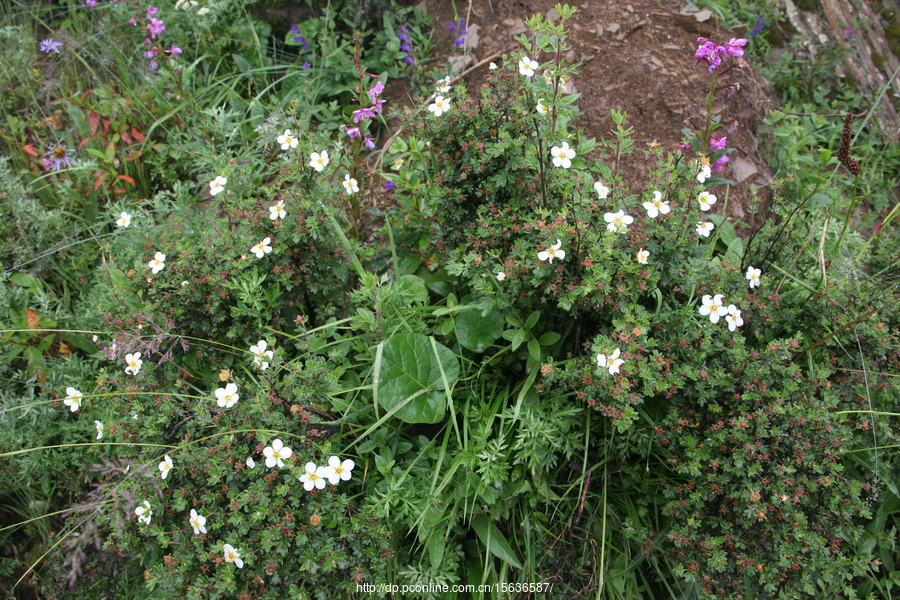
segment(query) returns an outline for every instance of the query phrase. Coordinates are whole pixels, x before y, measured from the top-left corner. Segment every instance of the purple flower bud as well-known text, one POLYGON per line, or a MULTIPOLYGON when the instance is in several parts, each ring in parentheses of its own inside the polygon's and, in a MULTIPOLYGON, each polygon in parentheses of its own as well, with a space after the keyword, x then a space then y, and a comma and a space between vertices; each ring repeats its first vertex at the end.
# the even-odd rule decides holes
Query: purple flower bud
POLYGON ((310 64, 309 62, 304 62, 303 67, 305 69, 309 69, 311 65, 310 64))
POLYGON ((400 50, 407 53, 411 52, 411 48, 409 44, 405 43, 400 46, 400 50))
POLYGON ((393 181, 386 181, 384 185, 385 189, 389 191, 390 190, 394 189, 396 187, 393 181))
POLYGON ((410 38, 405 34, 401 33, 397 35, 398 39, 402 41, 403 42, 409 42, 410 38))
POLYGON ((409 55, 408 55, 402 60, 407 63, 411 65, 415 65, 415 61, 413 57, 409 55))
POLYGON ((374 150, 375 148, 375 144, 371 136, 366 136, 363 141, 364 145, 370 150, 374 150))

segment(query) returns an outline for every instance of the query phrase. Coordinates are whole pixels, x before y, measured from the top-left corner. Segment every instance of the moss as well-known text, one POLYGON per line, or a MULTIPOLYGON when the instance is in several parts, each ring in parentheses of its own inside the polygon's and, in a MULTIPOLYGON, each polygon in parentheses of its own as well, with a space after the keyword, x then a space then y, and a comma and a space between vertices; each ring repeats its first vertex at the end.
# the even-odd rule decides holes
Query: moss
POLYGON ((872 61, 875 66, 879 71, 884 72, 886 63, 886 60, 884 56, 876 52, 872 54, 872 61))

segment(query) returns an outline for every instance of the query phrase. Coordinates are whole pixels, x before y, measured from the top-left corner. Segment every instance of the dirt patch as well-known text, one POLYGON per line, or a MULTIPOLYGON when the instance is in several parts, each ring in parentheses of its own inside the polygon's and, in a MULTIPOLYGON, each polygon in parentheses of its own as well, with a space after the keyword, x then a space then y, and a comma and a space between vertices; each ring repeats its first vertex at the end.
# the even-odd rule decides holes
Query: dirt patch
MULTIPOLYGON (((694 54, 699 36, 725 41, 746 35, 746 31, 720 27, 715 16, 677 0, 635 0, 625 4, 609 0, 589 0, 573 4, 579 9, 568 23, 571 49, 565 56, 569 63, 582 62, 581 73, 574 81, 574 90, 583 94, 577 103, 583 114, 572 126, 583 129, 588 138, 609 139, 614 125, 609 110, 626 110, 629 125, 633 127, 637 150, 627 157, 621 170, 631 191, 646 189, 646 175, 652 166, 650 158, 640 151, 653 141, 676 153, 683 138, 681 129, 703 121, 708 78, 703 68, 695 65, 694 54)), ((520 45, 512 37, 526 31, 523 21, 536 13, 554 17, 556 0, 513 1, 472 0, 470 4, 456 2, 458 14, 454 14, 452 3, 445 0, 426 0, 423 4, 433 18, 439 51, 452 63, 464 64, 460 71, 471 95, 477 94, 489 71, 487 59, 494 55, 520 53, 520 45), (445 27, 459 18, 467 18, 471 48, 466 48, 466 59, 453 44, 456 34, 445 27)), ((722 113, 723 121, 735 120, 728 136, 728 147, 735 149, 722 175, 738 183, 730 191, 730 217, 743 218, 742 205, 751 188, 763 188, 772 180, 764 162, 757 157, 758 131, 768 110, 776 104, 766 82, 756 74, 749 61, 744 59, 745 68, 735 76, 742 88, 729 100, 717 104, 713 111, 722 113)), ((534 57, 540 62, 548 61, 549 56, 534 57)))

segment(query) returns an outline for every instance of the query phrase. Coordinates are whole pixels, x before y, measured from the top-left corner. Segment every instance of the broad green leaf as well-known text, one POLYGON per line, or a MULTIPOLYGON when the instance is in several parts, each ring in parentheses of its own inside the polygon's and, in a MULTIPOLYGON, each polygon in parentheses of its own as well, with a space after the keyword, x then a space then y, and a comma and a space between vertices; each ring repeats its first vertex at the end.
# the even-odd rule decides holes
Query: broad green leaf
POLYGON ((551 346, 557 343, 561 336, 555 332, 546 332, 541 336, 539 341, 541 346, 551 346))
POLYGON ((489 347, 502 335, 504 327, 504 319, 499 313, 492 311, 485 316, 481 316, 481 309, 469 309, 458 315, 455 320, 455 327, 458 341, 463 347, 476 352, 483 352, 489 347))
POLYGON ((405 305, 409 305, 415 302, 424 303, 428 302, 428 292, 424 282, 420 277, 410 274, 399 277, 394 284, 395 292, 405 305))
POLYGON ((510 565, 519 569, 523 568, 502 532, 496 526, 487 514, 479 514, 473 518, 472 525, 478 537, 487 548, 489 552, 510 565))
POLYGON ((530 330, 536 325, 540 316, 540 311, 533 311, 528 317, 525 324, 525 327, 530 330))
POLYGON ((400 333, 381 343, 381 363, 376 382, 378 403, 385 409, 390 410, 403 403, 394 415, 408 423, 436 423, 442 419, 446 411, 442 370, 451 389, 459 376, 459 362, 451 350, 422 334, 410 333, 400 333))

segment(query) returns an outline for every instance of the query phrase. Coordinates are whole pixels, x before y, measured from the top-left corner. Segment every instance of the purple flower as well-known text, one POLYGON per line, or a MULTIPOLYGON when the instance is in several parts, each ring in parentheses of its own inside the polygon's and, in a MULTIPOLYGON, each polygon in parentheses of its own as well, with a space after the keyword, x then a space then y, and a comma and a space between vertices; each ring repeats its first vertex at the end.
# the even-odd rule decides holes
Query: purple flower
POLYGON ((51 51, 57 53, 61 52, 57 49, 65 44, 55 41, 51 38, 48 38, 40 43, 40 51, 44 51, 44 52, 49 54, 51 51))
POLYGON ((173 59, 177 59, 180 54, 182 54, 183 51, 174 44, 172 44, 168 51, 172 56, 173 59))
POLYGON ((727 136, 724 136, 718 140, 714 138, 710 138, 709 147, 716 150, 725 149, 727 141, 727 136))
POLYGON ((61 170, 63 163, 67 167, 71 166, 72 162, 70 154, 76 151, 73 149, 67 149, 60 143, 54 146, 46 146, 48 150, 42 157, 45 168, 52 168, 56 171, 61 170))
POLYGON ((408 43, 404 43, 400 46, 400 50, 407 53, 411 52, 411 47, 408 43))
POLYGON ((410 55, 406 55, 403 60, 407 63, 411 65, 415 65, 415 61, 414 58, 410 55))
POLYGON ((375 144, 371 136, 366 136, 363 141, 363 144, 370 150, 374 150, 375 148, 375 144))
POLYGON ((716 160, 713 166, 717 172, 722 172, 724 165, 730 161, 727 155, 723 155, 723 156, 716 160))
POLYGON ((351 128, 346 128, 346 129, 345 133, 351 138, 359 137, 361 135, 360 128, 358 127, 349 127, 351 128))
POLYGON ((380 80, 367 92, 372 99, 374 103, 377 98, 385 88, 384 84, 380 80))
POLYGON ((411 40, 410 39, 407 35, 403 33, 399 33, 397 36, 400 41, 404 42, 408 42, 411 40))
POLYGON ((154 58, 157 54, 157 50, 156 49, 152 49, 150 50, 149 50, 144 53, 144 57, 150 59, 154 58))
POLYGON ((386 181, 384 185, 385 189, 389 191, 390 190, 394 189, 396 187, 394 182, 390 181, 386 181))
POLYGON ((309 62, 304 62, 303 67, 305 69, 309 69, 311 65, 310 64, 309 62))
POLYGON ((846 36, 848 41, 854 36, 855 32, 854 28, 851 24, 847 29, 843 29, 842 31, 845 35, 846 36))
POLYGON ((153 17, 157 14, 158 10, 156 7, 151 6, 147 8, 146 14, 148 18, 148 19, 153 17))
POLYGON ((162 20, 156 19, 155 17, 151 17, 147 27, 152 39, 155 39, 157 35, 161 34, 166 28, 162 20))
POLYGON ((361 108, 353 112, 353 117, 354 123, 358 123, 368 118, 374 118, 375 114, 370 107, 362 107, 361 108))
POLYGON ((728 55, 734 57, 741 57, 744 55, 743 46, 747 44, 747 40, 740 38, 732 38, 725 46, 725 50, 728 55))
POLYGON ((718 45, 714 42, 702 37, 697 40, 701 45, 694 54, 698 64, 705 61, 709 66, 708 72, 712 74, 722 62, 722 56, 726 51, 725 47, 718 45))
POLYGON ((154 60, 152 60, 149 65, 150 70, 153 71, 157 70, 158 68, 158 63, 154 60))
POLYGON ((94 9, 96 6, 96 0, 85 0, 85 3, 89 8, 94 9))
POLYGON ((129 23, 133 25, 136 25, 136 19, 135 17, 131 17, 129 20, 129 23))
POLYGON ((758 32, 764 30, 765 19, 761 16, 757 20, 757 24, 753 27, 750 33, 751 36, 756 37, 758 34, 758 32))

